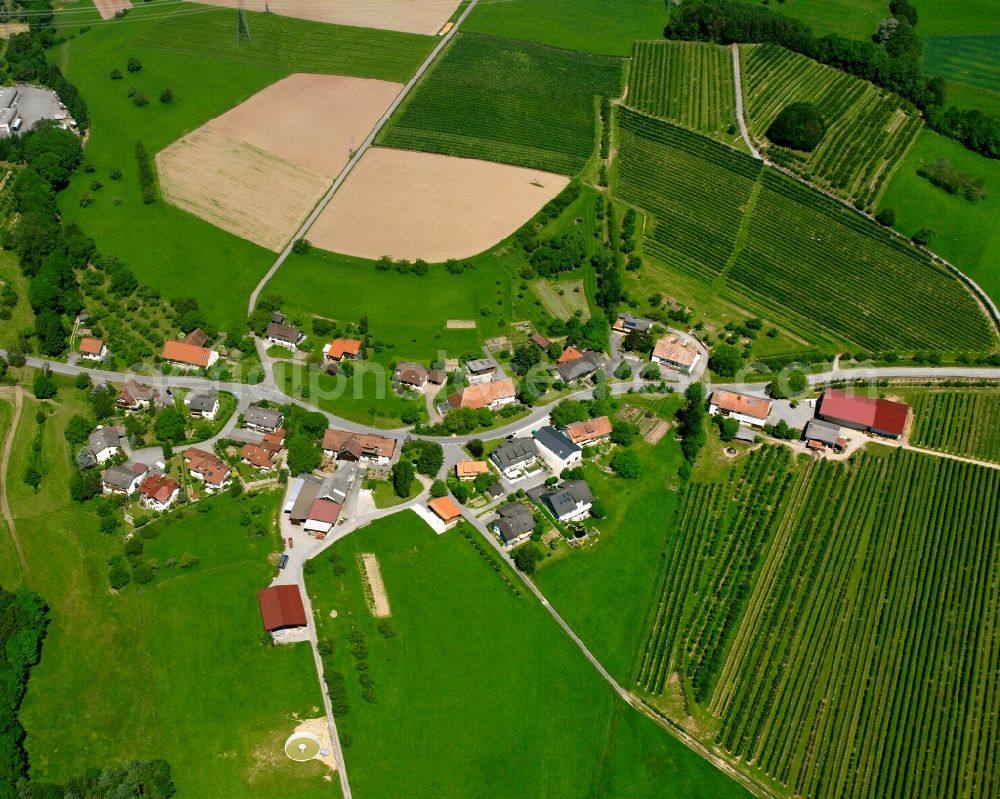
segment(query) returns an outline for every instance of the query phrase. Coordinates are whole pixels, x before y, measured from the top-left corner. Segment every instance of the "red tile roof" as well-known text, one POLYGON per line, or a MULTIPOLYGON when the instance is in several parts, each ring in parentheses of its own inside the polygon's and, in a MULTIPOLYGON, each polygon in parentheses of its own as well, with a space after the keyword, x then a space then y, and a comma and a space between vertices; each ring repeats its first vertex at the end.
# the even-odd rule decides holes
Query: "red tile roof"
POLYGON ((242 450, 241 457, 252 465, 261 468, 271 468, 273 464, 272 456, 270 451, 256 444, 246 443, 242 450))
POLYGON ((341 512, 342 508, 342 504, 326 498, 319 498, 314 501, 307 516, 307 521, 317 521, 330 524, 334 524, 337 520, 341 512))
POLYGON ((307 620, 305 609, 298 587, 293 585, 281 585, 271 587, 258 591, 258 598, 264 627, 267 631, 271 631, 288 627, 299 627, 306 626, 307 620))
POLYGON ((583 357, 583 353, 571 346, 566 348, 556 362, 560 365, 583 357))
POLYGON ((464 408, 477 409, 486 407, 499 400, 512 398, 516 396, 516 388, 512 378, 507 377, 468 387, 449 396, 448 401, 453 408, 464 408))
POLYGON ((612 425, 607 415, 596 418, 568 424, 566 428, 566 432, 571 441, 576 444, 585 443, 609 435, 612 431, 612 425))
POLYGON ((165 342, 162 354, 162 358, 166 360, 180 362, 202 367, 208 367, 211 354, 211 350, 174 340, 165 342))
POLYGON ((439 517, 444 521, 448 522, 461 516, 461 511, 457 504, 448 496, 433 499, 428 503, 428 507, 439 517))
POLYGON ((179 483, 168 477, 161 475, 153 475, 143 480, 139 487, 139 492, 144 496, 154 500, 161 504, 165 504, 176 489, 180 488, 179 483))
POLYGON ((829 389, 824 392, 817 413, 823 417, 864 427, 880 432, 898 436, 903 434, 909 411, 909 405, 883 399, 877 399, 849 394, 845 392, 829 389))
POLYGON ((195 472, 202 475, 206 483, 217 486, 221 486, 229 476, 230 470, 227 464, 220 458, 214 454, 194 447, 190 447, 184 451, 184 459, 190 471, 195 472))
POLYGON ((489 468, 485 461, 462 460, 456 464, 456 475, 459 477, 474 477, 480 474, 488 474, 489 468))
POLYGON ((712 393, 711 403, 726 411, 760 419, 766 419, 769 413, 771 401, 763 398, 753 397, 722 389, 717 389, 712 393))
POLYGON ((79 350, 80 353, 92 355, 99 355, 104 347, 104 344, 102 340, 94 338, 85 338, 80 341, 79 350))
POLYGON ((360 353, 361 341, 354 339, 347 339, 339 338, 331 341, 326 349, 325 353, 329 358, 339 360, 345 356, 355 357, 360 353))

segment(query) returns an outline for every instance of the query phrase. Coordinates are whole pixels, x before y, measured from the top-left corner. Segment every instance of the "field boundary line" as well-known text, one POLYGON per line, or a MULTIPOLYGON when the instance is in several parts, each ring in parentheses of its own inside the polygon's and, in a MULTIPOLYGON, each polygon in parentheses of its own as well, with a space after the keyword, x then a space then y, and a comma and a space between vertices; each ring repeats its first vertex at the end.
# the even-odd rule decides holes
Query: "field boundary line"
POLYGON ((18 386, 11 390, 4 390, 0 395, 4 397, 13 397, 14 403, 10 427, 6 434, 0 459, 0 509, 9 528, 12 541, 24 576, 28 574, 28 566, 18 536, 9 504, 7 492, 7 482, 9 462, 18 424, 20 419, 23 403, 23 390, 18 386))

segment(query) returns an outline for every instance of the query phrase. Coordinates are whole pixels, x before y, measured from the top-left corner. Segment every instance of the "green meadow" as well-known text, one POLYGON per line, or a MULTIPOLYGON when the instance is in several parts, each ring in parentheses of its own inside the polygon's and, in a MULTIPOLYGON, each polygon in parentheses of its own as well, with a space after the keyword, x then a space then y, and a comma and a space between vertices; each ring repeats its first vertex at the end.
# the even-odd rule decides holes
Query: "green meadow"
POLYGON ((349 713, 338 720, 338 731, 351 742, 346 752, 353 789, 359 796, 384 797, 546 797, 731 797, 748 795, 717 770, 624 703, 598 675, 542 607, 524 590, 519 598, 456 530, 438 536, 413 513, 406 511, 377 522, 337 542, 318 562, 307 584, 325 635, 333 641, 335 666, 345 675, 349 713), (392 613, 388 620, 395 634, 384 638, 367 607, 357 556, 365 551, 377 554, 392 613), (367 670, 375 686, 375 704, 364 701, 347 637, 353 625, 365 636, 367 670), (330 559, 335 554, 346 570, 335 576, 330 559))
MULTIPOLYGON (((11 560, 8 533, 4 528, 2 580, 8 588, 21 582, 41 594, 52 610, 40 664, 33 670, 20 716, 25 727, 33 779, 59 781, 95 765, 117 765, 133 758, 165 758, 171 763, 179 797, 258 797, 289 789, 298 797, 329 797, 337 792, 325 781, 321 765, 296 766, 285 758, 280 747, 299 719, 321 716, 321 696, 308 646, 263 647, 256 590, 269 584, 274 572, 266 557, 280 546, 276 530, 257 538, 248 537, 232 499, 222 496, 176 513, 159 523, 159 536, 146 541, 143 557, 160 561, 153 581, 144 586, 129 585, 116 596, 109 590, 107 558, 123 551, 120 534, 102 535, 93 503, 81 506, 67 498, 70 452, 62 431, 71 415, 82 412, 82 395, 61 379, 59 396, 49 402, 42 449, 43 481, 37 495, 20 479, 36 428, 37 400, 26 399, 7 476, 9 500, 28 566, 22 575, 11 560), (187 570, 164 565, 187 551, 201 560, 187 570)), ((274 516, 280 497, 274 493, 255 499, 267 516, 274 516)), ((8 418, 9 404, 0 405, 0 425, 8 418)))

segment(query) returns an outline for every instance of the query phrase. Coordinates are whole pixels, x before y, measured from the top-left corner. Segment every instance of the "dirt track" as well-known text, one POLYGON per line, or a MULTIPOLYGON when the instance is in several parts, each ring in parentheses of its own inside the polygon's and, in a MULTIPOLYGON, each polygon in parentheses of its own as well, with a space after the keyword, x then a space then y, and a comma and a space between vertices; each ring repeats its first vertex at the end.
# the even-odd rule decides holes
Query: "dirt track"
POLYGON ((7 497, 7 476, 11 451, 22 409, 23 402, 22 391, 18 386, 12 389, 3 389, 0 393, 3 398, 14 398, 14 411, 12 416, 10 428, 7 432, 0 457, 0 509, 8 526, 23 574, 27 574, 28 566, 19 540, 7 497))

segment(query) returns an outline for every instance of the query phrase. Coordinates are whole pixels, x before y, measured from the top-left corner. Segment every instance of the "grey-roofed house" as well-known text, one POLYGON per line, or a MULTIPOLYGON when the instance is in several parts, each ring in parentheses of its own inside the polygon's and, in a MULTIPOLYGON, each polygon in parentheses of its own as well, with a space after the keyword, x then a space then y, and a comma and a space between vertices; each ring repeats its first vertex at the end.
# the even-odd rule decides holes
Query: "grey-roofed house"
POLYGON ((90 434, 88 440, 89 446, 98 463, 107 462, 121 451, 121 430, 113 426, 98 427, 99 428, 90 434))
POLYGON ((603 360, 596 352, 586 352, 582 356, 559 365, 557 369, 560 378, 567 383, 586 378, 594 373, 603 366, 603 360))
POLYGON ((534 532, 535 521, 531 510, 521 503, 508 503, 497 510, 498 518, 491 523, 491 527, 507 548, 512 548, 527 539, 534 532))
POLYGON ((498 482, 492 484, 487 488, 486 492, 492 499, 496 499, 503 495, 503 490, 502 485, 498 482))
POLYGON ((653 322, 649 319, 641 317, 637 317, 627 313, 620 313, 613 326, 614 331, 627 333, 632 331, 647 332, 652 326, 653 322))
POLYGON ((467 378, 469 385, 488 382, 496 378, 498 366, 491 358, 484 358, 482 359, 477 359, 466 362, 467 378))
POLYGON ((114 466, 102 472, 102 489, 104 494, 123 494, 130 496, 135 492, 147 472, 147 468, 141 464, 133 463, 114 466))
POLYGON ((273 321, 268 324, 265 333, 266 339, 271 343, 288 349, 295 352, 300 344, 306 337, 297 327, 286 325, 273 321))
POLYGON ((839 425, 819 419, 811 419, 807 424, 804 431, 803 438, 808 442, 816 441, 825 446, 833 448, 841 446, 840 441, 842 437, 842 429, 839 425))
POLYGON ((553 472, 558 473, 567 468, 572 468, 582 463, 582 448, 573 442, 561 431, 550 425, 539 429, 533 432, 533 437, 538 447, 539 454, 553 472))
POLYGON ((255 406, 251 406, 245 411, 243 425, 246 428, 269 432, 273 432, 282 426, 283 420, 283 413, 277 410, 255 406))
POLYGON ((586 518, 589 514, 594 498, 586 482, 581 480, 561 483, 555 490, 542 495, 541 499, 560 522, 575 521, 586 518))
POLYGON ((520 471, 536 462, 538 458, 538 449, 534 440, 529 438, 516 438, 501 444, 491 453, 490 458, 504 476, 511 480, 520 471))
POLYGON ((192 416, 204 418, 210 420, 214 420, 219 408, 219 397, 217 392, 212 391, 200 393, 189 393, 185 398, 185 404, 188 408, 192 416))

